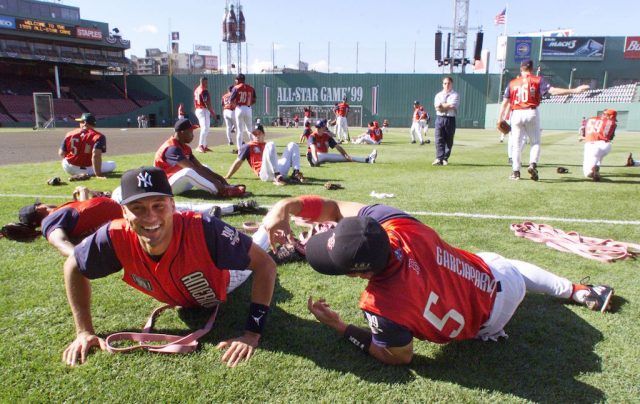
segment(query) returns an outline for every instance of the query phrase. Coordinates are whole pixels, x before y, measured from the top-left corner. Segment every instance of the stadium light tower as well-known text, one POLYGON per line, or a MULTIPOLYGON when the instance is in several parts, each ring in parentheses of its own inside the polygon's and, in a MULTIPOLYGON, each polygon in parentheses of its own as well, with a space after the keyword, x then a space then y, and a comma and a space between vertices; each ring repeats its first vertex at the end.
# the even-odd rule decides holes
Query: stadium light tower
POLYGON ((227 73, 232 73, 233 69, 237 69, 236 73, 242 73, 242 43, 246 42, 245 27, 245 20, 240 0, 226 0, 225 11, 222 24, 222 39, 227 45, 227 73))
POLYGON ((451 72, 452 74, 455 66, 461 65, 461 70, 464 74, 465 68, 467 42, 468 24, 469 0, 454 0, 454 10, 453 41, 452 56, 454 61, 451 66, 451 72))

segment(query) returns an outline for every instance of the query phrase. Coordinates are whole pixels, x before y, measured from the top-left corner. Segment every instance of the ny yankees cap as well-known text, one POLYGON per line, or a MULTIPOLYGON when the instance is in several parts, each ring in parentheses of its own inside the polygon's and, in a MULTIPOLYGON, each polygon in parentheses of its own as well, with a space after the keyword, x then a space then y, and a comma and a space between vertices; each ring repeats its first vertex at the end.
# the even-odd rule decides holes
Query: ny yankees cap
POLYGON ((313 269, 320 273, 328 275, 344 275, 354 273, 372 272, 377 273, 385 268, 388 260, 390 249, 390 243, 386 232, 378 222, 370 217, 349 217, 341 220, 334 229, 313 236, 308 242, 305 249, 306 259, 313 269))
POLYGON ((235 77, 236 80, 243 81, 245 80, 245 75, 241 73, 239 74, 235 77))
POLYGON ((94 126, 96 125, 96 119, 94 115, 90 113, 83 113, 80 117, 75 119, 75 121, 80 122, 86 122, 94 126))
POLYGON ((190 129, 194 130, 200 127, 197 125, 192 124, 189 119, 185 118, 181 118, 183 119, 180 119, 175 123, 174 128, 175 132, 177 132, 190 129))
POLYGON ((154 167, 142 167, 127 171, 122 175, 121 180, 122 199, 120 204, 125 205, 142 198, 153 196, 166 196, 173 197, 172 190, 165 173, 162 169, 154 167))

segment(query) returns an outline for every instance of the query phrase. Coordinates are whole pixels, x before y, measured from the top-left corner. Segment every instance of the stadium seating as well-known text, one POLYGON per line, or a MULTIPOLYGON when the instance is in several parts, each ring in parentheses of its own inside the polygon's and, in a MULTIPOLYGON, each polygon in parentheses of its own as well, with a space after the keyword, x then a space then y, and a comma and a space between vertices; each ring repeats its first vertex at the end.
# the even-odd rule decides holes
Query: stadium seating
POLYGON ((638 83, 631 83, 622 85, 614 86, 604 89, 592 89, 579 94, 556 96, 550 96, 542 100, 543 103, 551 104, 574 103, 628 103, 632 102, 637 91, 638 83))

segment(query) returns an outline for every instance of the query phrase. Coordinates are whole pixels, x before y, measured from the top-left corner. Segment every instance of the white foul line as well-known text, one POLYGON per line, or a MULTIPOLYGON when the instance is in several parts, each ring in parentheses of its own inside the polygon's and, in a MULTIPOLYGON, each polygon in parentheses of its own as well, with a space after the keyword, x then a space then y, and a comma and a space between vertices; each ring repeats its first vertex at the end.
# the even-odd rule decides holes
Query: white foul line
POLYGON ((548 221, 573 222, 603 224, 634 225, 640 225, 640 221, 630 220, 632 221, 620 220, 596 219, 566 218, 549 217, 539 216, 506 216, 486 214, 476 214, 457 212, 452 213, 442 212, 428 212, 420 211, 418 212, 406 212, 411 215, 418 216, 430 216, 453 217, 461 217, 477 219, 497 219, 506 220, 529 221, 548 221))
MULTIPOLYGON (((605 224, 628 225, 640 225, 640 221, 636 220, 620 220, 598 219, 565 218, 538 216, 513 216, 485 214, 477 214, 458 212, 440 212, 419 211, 415 212, 406 212, 414 216, 428 216, 451 217, 460 217, 476 219, 492 219, 505 220, 528 221, 546 221, 569 222, 582 223, 605 224)), ((0 197, 21 197, 37 199, 44 198, 51 198, 70 199, 65 195, 38 195, 16 194, 0 194, 0 197)), ((261 207, 271 208, 271 205, 264 205, 261 207)))

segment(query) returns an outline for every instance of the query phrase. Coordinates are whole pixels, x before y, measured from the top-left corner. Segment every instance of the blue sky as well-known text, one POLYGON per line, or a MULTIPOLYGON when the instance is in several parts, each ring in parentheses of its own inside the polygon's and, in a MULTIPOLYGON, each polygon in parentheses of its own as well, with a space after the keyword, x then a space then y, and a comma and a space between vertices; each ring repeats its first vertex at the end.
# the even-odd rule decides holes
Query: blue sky
MULTIPOLYGON (((247 25, 248 73, 254 73, 271 66, 273 49, 275 65, 293 67, 297 64, 299 44, 301 59, 320 72, 356 72, 356 42, 358 46, 358 73, 371 73, 411 73, 433 73, 441 71, 434 60, 434 34, 438 26, 453 26, 454 1, 408 0, 387 1, 379 0, 325 0, 321 2, 286 0, 242 0, 247 25), (387 46, 386 66, 384 52, 386 40, 387 46)), ((222 65, 226 64, 226 48, 222 41, 221 25, 225 0, 138 1, 124 0, 64 0, 64 4, 80 7, 81 18, 107 22, 113 27, 118 27, 124 37, 131 40, 132 50, 126 54, 143 56, 146 48, 167 49, 168 31, 180 31, 180 51, 191 51, 194 44, 209 45, 217 56, 222 43, 222 65)), ((570 28, 579 36, 595 35, 612 36, 640 35, 637 19, 640 14, 640 2, 631 0, 583 1, 542 0, 538 1, 512 1, 508 6, 508 34, 570 28)), ((508 3, 496 0, 475 0, 470 2, 468 54, 473 52, 475 33, 471 28, 481 26, 485 35, 484 47, 491 51, 490 70, 498 70, 495 60, 496 38, 504 28, 493 24, 494 17, 508 3)))

